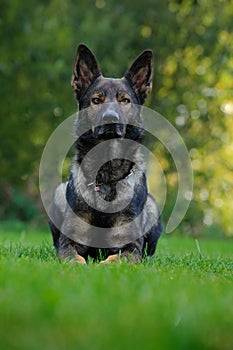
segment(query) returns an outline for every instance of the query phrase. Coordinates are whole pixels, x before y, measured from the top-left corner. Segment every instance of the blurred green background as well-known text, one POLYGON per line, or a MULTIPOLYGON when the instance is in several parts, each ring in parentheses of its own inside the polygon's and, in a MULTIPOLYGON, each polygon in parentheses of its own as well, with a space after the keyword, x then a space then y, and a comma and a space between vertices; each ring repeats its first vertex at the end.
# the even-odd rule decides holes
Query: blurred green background
MULTIPOLYGON (((47 221, 41 204, 38 183, 38 169, 42 152, 47 140, 51 133, 63 120, 76 111, 76 105, 70 84, 70 80, 76 48, 79 43, 85 43, 94 51, 106 76, 121 77, 133 59, 144 49, 151 48, 155 55, 155 67, 154 86, 147 105, 166 117, 177 129, 183 138, 191 156, 195 183, 193 199, 188 212, 178 230, 188 235, 228 237, 233 236, 232 204, 233 192, 233 39, 233 1, 221 0, 210 2, 206 0, 164 0, 124 1, 102 0, 91 1, 55 0, 51 1, 35 0, 27 1, 1 0, 0 9, 0 77, 1 117, 0 138, 0 220, 13 220, 17 219, 42 224, 47 221)), ((168 194, 163 216, 164 223, 171 213, 176 198, 178 181, 176 169, 170 156, 161 145, 154 144, 153 148, 166 176, 168 194)), ((150 183, 150 189, 157 185, 155 176, 150 183)))

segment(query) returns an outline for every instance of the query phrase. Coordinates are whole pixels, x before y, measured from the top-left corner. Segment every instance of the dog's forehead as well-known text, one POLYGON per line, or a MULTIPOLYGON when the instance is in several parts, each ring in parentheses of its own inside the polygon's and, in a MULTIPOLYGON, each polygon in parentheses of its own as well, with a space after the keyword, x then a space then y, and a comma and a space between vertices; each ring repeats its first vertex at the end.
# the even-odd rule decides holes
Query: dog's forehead
POLYGON ((106 95, 110 95, 114 94, 114 95, 119 92, 128 94, 129 96, 132 92, 133 95, 133 92, 130 87, 129 84, 125 78, 111 78, 99 77, 101 78, 97 79, 95 86, 93 90, 94 93, 103 93, 106 95))

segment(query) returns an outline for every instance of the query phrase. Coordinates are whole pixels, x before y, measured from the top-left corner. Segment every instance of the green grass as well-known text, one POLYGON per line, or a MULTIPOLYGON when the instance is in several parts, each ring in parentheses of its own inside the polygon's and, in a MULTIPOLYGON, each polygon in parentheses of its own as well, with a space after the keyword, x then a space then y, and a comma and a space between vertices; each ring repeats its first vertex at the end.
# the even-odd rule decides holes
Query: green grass
POLYGON ((15 349, 26 350, 58 350, 62 349, 95 350, 153 349, 160 350, 175 349, 184 350, 231 350, 233 346, 233 240, 196 240, 189 238, 173 237, 161 237, 156 256, 152 261, 145 261, 139 265, 131 265, 126 263, 111 265, 100 265, 91 263, 86 266, 58 262, 56 258, 48 232, 24 226, 18 223, 13 225, 5 224, 0 228, 0 349, 7 350, 15 349))

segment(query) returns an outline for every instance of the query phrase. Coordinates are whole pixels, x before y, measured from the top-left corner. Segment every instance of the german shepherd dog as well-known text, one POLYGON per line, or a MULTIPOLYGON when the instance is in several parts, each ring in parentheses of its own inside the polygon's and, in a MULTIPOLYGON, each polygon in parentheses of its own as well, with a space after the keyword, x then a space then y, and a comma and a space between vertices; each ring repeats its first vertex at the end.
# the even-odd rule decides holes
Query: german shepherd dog
POLYGON ((143 137, 143 119, 140 112, 143 104, 152 87, 153 67, 153 54, 149 49, 141 53, 121 79, 103 77, 97 61, 94 55, 85 45, 81 44, 78 48, 71 83, 74 90, 79 107, 79 111, 75 126, 75 153, 68 181, 59 185, 56 189, 51 207, 49 224, 59 259, 66 259, 83 263, 87 262, 88 257, 106 263, 114 261, 122 258, 132 262, 140 262, 144 256, 151 256, 155 253, 156 247, 162 228, 159 211, 156 203, 147 190, 145 163, 141 148, 141 144, 143 137), (101 159, 103 163, 95 173, 96 165, 101 159), (97 146, 101 148, 99 153, 91 153, 97 146), (109 210, 114 202, 115 208, 109 210))

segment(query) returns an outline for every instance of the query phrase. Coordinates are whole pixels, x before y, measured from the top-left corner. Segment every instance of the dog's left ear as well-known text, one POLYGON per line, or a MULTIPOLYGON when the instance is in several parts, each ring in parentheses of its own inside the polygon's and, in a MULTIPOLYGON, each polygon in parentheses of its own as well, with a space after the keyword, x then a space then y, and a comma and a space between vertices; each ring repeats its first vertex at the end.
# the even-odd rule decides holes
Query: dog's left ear
POLYGON ((136 59, 126 73, 125 73, 124 77, 130 82, 134 89, 139 99, 141 104, 143 104, 152 88, 153 68, 153 54, 151 50, 146 50, 141 53, 136 59))
POLYGON ((94 55, 88 47, 83 44, 80 44, 77 50, 77 53, 74 67, 74 71, 72 76, 71 83, 72 86, 75 91, 78 100, 79 100, 89 86, 97 77, 101 75, 101 72, 99 68, 98 63, 94 55))

